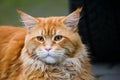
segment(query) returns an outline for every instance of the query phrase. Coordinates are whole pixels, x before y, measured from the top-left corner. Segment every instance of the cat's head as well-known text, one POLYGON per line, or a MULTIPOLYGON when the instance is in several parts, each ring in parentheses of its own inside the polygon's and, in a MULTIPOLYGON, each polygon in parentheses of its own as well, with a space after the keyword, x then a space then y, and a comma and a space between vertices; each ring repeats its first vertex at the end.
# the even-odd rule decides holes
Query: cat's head
POLYGON ((78 52, 82 47, 82 43, 80 38, 78 34, 78 30, 77 27, 79 20, 80 16, 81 8, 75 11, 67 16, 55 17, 49 17, 45 18, 37 17, 33 17, 21 11, 18 11, 22 19, 22 21, 27 29, 27 34, 25 39, 25 43, 24 47, 27 53, 24 53, 28 56, 34 60, 38 60, 48 64, 54 64, 59 63, 63 61, 68 58, 71 58, 77 56, 78 52))

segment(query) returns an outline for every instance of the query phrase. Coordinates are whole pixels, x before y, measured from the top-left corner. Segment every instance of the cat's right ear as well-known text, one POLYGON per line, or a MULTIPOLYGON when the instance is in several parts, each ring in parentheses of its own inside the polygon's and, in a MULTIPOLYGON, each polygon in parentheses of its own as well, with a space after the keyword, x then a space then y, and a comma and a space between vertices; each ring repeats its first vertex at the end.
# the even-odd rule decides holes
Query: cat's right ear
POLYGON ((33 17, 27 14, 20 10, 17 10, 17 11, 20 16, 22 20, 22 21, 27 29, 30 30, 35 26, 38 21, 33 17))
POLYGON ((80 16, 80 14, 82 10, 82 8, 79 8, 67 16, 66 17, 64 21, 63 22, 69 29, 73 31, 73 30, 77 31, 77 27, 79 22, 80 16))

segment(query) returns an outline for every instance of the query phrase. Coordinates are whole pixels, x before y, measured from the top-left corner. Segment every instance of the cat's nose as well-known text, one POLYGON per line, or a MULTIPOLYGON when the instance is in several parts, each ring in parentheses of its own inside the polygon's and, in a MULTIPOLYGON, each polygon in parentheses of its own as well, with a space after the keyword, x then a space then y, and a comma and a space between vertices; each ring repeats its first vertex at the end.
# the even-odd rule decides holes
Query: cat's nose
POLYGON ((49 52, 52 48, 45 48, 45 50, 49 52))

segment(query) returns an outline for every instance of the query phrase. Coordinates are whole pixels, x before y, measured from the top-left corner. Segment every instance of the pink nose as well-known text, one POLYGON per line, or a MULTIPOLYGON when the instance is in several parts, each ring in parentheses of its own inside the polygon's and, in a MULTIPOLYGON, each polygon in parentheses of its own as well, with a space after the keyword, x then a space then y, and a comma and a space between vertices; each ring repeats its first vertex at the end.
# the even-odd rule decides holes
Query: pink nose
POLYGON ((45 48, 46 51, 50 51, 52 48, 45 48))

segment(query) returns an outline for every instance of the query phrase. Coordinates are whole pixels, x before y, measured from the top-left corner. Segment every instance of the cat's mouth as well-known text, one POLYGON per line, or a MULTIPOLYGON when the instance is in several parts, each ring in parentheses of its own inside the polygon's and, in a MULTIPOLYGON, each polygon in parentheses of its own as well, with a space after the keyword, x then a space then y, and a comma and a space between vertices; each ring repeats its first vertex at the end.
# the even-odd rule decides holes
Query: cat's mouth
POLYGON ((57 50, 46 52, 48 51, 43 51, 35 50, 35 54, 39 59, 41 61, 47 64, 58 64, 64 60, 64 56, 65 50, 55 51, 57 50))
POLYGON ((41 61, 45 63, 50 65, 51 64, 57 64, 59 62, 56 57, 50 56, 52 55, 47 55, 47 56, 41 59, 41 61))
POLYGON ((51 65, 59 63, 60 59, 56 56, 52 55, 49 53, 43 53, 45 55, 40 55, 41 54, 40 52, 39 55, 37 54, 36 55, 40 61, 41 61, 47 64, 51 65))
POLYGON ((49 54, 51 53, 47 53, 47 55, 41 58, 44 58, 51 57, 53 56, 49 54))

